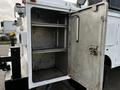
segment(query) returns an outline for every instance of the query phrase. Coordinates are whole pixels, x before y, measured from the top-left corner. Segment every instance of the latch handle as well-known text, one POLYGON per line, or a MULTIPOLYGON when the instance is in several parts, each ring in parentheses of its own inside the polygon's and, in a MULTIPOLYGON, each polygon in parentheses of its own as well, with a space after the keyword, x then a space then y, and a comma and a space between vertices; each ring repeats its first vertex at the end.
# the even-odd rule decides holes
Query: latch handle
POLYGON ((98 56, 98 46, 96 45, 90 45, 89 50, 90 54, 94 56, 98 56))
POLYGON ((79 40, 79 30, 80 18, 79 16, 76 16, 76 41, 78 44, 79 40))

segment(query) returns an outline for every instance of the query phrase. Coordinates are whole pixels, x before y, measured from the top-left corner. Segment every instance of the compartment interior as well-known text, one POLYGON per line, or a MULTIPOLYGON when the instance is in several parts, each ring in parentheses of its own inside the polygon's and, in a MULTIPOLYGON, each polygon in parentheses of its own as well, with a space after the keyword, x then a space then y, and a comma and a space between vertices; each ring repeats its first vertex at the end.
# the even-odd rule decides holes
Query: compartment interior
POLYGON ((60 52, 56 53, 50 53, 38 54, 34 54, 33 57, 37 57, 32 59, 34 60, 32 64, 33 66, 33 71, 32 76, 33 74, 33 82, 37 82, 51 79, 56 78, 67 75, 67 53, 65 52, 60 52))
POLYGON ((61 12, 52 10, 37 8, 32 8, 31 12, 32 18, 31 16, 32 23, 36 23, 36 22, 41 23, 45 23, 58 24, 56 23, 61 24, 65 24, 65 20, 67 15, 68 17, 67 13, 63 12, 61 12))
POLYGON ((65 76, 67 75, 68 59, 67 43, 68 35, 68 14, 64 12, 55 11, 51 10, 42 9, 38 8, 32 8, 31 11, 31 36, 32 44, 31 42, 32 50, 32 79, 34 83, 42 81, 56 78, 60 77, 65 76))
POLYGON ((33 43, 32 44, 32 49, 36 50, 37 49, 43 50, 44 49, 51 49, 60 48, 64 48, 65 46, 64 47, 65 42, 64 44, 65 38, 64 34, 65 32, 64 28, 60 28, 50 27, 51 28, 47 27, 32 27, 32 42, 35 42, 33 43))

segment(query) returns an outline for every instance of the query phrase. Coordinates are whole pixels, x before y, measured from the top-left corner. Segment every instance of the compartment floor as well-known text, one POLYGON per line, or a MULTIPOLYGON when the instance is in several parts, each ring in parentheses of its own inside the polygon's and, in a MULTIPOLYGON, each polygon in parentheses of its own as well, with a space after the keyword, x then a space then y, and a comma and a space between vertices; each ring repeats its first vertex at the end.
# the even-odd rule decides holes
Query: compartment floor
POLYGON ((66 75, 67 74, 65 74, 58 69, 56 68, 48 68, 50 69, 46 69, 35 71, 33 71, 33 82, 37 82, 45 80, 47 80, 59 77, 66 75))

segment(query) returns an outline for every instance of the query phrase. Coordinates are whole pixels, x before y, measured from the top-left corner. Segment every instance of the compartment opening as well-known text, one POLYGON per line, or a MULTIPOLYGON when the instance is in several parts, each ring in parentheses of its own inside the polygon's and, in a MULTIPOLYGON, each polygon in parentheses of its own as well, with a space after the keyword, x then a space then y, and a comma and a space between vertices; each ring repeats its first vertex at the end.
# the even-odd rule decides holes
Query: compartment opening
POLYGON ((68 52, 67 48, 68 30, 68 14, 63 12, 56 11, 43 9, 36 8, 32 8, 31 11, 31 36, 32 44, 31 42, 32 50, 32 79, 34 83, 36 82, 45 81, 43 80, 48 80, 60 77, 65 76, 69 73, 67 73, 68 65, 68 52))

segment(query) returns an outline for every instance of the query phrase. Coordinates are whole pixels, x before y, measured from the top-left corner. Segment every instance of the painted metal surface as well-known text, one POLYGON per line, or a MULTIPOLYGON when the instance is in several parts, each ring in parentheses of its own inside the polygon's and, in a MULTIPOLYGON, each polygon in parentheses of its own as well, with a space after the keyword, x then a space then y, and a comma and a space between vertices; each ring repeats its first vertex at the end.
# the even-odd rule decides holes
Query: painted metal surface
POLYGON ((120 66, 120 62, 119 58, 120 52, 120 13, 112 10, 113 11, 110 10, 108 14, 107 28, 106 39, 106 44, 105 55, 107 55, 111 60, 111 64, 112 64, 111 68, 114 68, 120 66))
POLYGON ((27 4, 33 5, 37 6, 36 5, 40 7, 43 7, 55 9, 59 11, 60 10, 67 12, 71 11, 75 11, 81 8, 76 7, 76 4, 72 3, 62 0, 36 0, 36 2, 32 2, 29 0, 27 0, 27 4))
POLYGON ((102 3, 85 9, 71 15, 70 22, 70 29, 69 34, 70 32, 69 45, 69 53, 68 57, 69 67, 69 74, 71 77, 73 79, 81 84, 87 88, 87 90, 102 90, 103 76, 104 60, 104 56, 105 38, 106 29, 107 13, 107 5, 106 3, 102 3), (77 22, 76 18, 79 18, 79 22, 77 22), (78 23, 79 27, 80 28, 76 28, 78 23), (78 38, 80 39, 76 39, 76 36, 80 37, 78 38))

